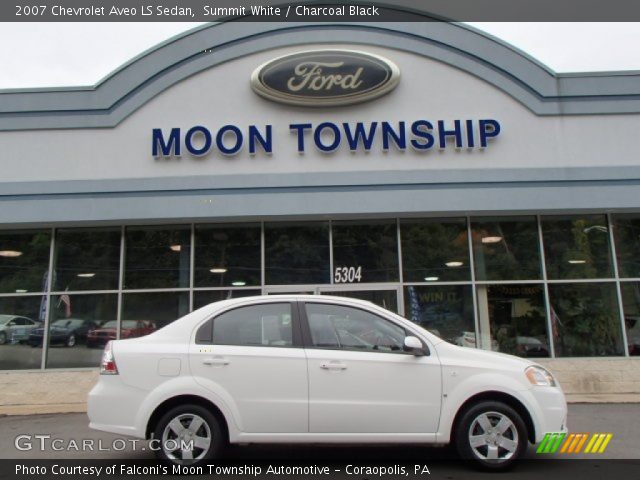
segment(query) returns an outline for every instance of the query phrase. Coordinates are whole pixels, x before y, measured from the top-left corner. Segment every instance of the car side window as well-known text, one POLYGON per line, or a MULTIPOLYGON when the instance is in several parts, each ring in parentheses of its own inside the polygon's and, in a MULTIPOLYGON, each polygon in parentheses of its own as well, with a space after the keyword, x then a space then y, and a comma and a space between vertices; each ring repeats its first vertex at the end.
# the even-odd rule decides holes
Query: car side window
POLYGON ((348 350, 404 353, 404 339, 407 333, 403 328, 373 313, 357 308, 328 304, 309 303, 305 305, 312 345, 318 348, 344 349, 348 350))
POLYGON ((262 346, 283 347, 289 347, 293 345, 293 331, 291 305, 287 303, 268 303, 237 308, 223 313, 202 325, 196 334, 196 343, 211 343, 211 337, 214 345, 262 346))

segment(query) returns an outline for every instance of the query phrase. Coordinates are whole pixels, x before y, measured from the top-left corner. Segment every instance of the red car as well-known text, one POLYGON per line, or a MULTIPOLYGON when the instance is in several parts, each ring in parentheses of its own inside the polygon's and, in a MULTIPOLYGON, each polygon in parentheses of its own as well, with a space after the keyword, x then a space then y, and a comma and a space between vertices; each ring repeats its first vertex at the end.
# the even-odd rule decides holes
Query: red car
MULTIPOLYGON (((104 347, 108 341, 116 339, 117 333, 117 320, 105 322, 100 328, 90 330, 87 334, 86 346, 90 348, 97 347, 104 347)), ((155 330, 155 325, 150 320, 122 320, 120 336, 121 339, 132 338, 147 335, 155 330)))

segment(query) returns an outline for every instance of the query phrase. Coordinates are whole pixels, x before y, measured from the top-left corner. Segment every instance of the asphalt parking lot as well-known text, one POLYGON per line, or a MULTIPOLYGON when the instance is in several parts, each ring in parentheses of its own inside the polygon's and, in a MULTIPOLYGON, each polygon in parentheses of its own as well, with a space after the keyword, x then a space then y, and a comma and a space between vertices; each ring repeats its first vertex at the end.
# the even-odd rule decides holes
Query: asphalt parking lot
MULTIPOLYGON (((51 414, 53 415, 7 416, 0 419, 0 459, 29 460, 39 459, 58 460, 150 460, 154 458, 145 441, 135 445, 126 438, 89 429, 86 414, 51 414), (82 451, 81 444, 87 440, 93 441, 93 450, 82 451), (55 445, 59 450, 52 448, 53 439, 60 439, 55 445), (18 443, 22 449, 16 448, 16 438, 22 435, 18 443), (79 448, 73 447, 72 439, 79 448), (42 441, 36 435, 45 437, 42 441)), ((614 436, 604 453, 597 455, 538 455, 531 446, 527 453, 528 460, 511 472, 508 477, 539 479, 541 475, 583 476, 587 478, 610 478, 612 468, 617 468, 616 475, 624 474, 626 478, 640 478, 640 404, 572 404, 569 408, 569 427, 571 432, 611 432, 614 436), (583 460, 570 462, 569 458, 583 460)), ((331 462, 345 464, 349 462, 393 462, 412 463, 418 459, 431 467, 433 478, 458 479, 488 475, 473 471, 458 461, 451 449, 414 446, 356 446, 347 448, 334 446, 243 446, 231 447, 226 453, 227 459, 245 462, 283 461, 294 462, 331 462)))

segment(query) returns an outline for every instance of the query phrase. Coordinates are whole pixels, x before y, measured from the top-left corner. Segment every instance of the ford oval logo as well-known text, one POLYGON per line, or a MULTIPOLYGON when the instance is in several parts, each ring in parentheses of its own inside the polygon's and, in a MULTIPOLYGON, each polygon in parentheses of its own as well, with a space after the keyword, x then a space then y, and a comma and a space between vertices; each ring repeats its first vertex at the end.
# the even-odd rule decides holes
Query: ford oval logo
POLYGON ((388 93, 398 84, 400 76, 398 67, 390 61, 380 56, 354 50, 318 50, 296 53, 277 58, 262 65, 253 72, 250 83, 255 92, 268 99, 285 104, 308 106, 332 106, 352 104, 367 101, 388 93))

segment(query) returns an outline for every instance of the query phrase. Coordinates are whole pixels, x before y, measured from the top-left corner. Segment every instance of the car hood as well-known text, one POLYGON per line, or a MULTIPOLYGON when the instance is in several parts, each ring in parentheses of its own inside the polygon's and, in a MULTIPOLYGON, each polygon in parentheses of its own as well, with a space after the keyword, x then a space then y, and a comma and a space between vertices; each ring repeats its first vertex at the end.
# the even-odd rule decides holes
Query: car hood
POLYGON ((503 353, 453 345, 447 342, 443 342, 435 345, 442 364, 452 364, 474 366, 480 368, 518 370, 522 370, 531 365, 536 365, 531 360, 503 353))

